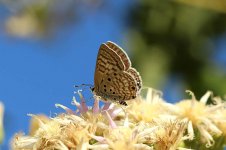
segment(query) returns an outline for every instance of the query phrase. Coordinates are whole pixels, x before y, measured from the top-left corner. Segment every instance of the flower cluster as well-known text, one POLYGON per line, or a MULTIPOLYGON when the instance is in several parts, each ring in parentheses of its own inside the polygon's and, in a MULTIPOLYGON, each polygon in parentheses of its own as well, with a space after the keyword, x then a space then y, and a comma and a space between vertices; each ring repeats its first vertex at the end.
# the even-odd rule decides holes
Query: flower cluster
POLYGON ((115 150, 150 150, 155 149, 159 150, 192 149, 207 149, 210 147, 214 149, 221 149, 225 143, 226 131, 226 104, 218 97, 212 97, 210 104, 207 105, 207 101, 212 94, 209 90, 198 102, 193 93, 189 91, 192 99, 183 100, 175 104, 168 103, 163 100, 160 93, 150 88, 145 99, 140 97, 135 100, 128 102, 128 105, 125 109, 118 105, 107 103, 101 108, 99 106, 99 98, 94 96, 94 105, 90 107, 86 105, 83 95, 79 91, 80 103, 73 97, 73 103, 78 109, 74 111, 65 106, 58 104, 55 106, 63 108, 66 112, 51 118, 46 117, 42 115, 32 115, 31 131, 29 135, 25 135, 21 133, 16 134, 13 139, 11 144, 12 150, 27 150, 40 149, 51 150, 53 149, 68 150, 74 149, 79 150, 85 150, 89 149, 98 150, 106 150, 110 149, 115 150))

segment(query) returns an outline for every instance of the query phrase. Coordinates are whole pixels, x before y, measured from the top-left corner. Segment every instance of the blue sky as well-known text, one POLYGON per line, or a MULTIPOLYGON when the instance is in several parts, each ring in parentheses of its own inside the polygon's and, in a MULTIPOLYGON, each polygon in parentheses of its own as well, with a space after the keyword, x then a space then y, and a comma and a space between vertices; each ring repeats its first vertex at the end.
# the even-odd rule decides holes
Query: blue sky
MULTIPOLYGON (((100 44, 109 40, 113 41, 125 48, 124 41, 126 41, 125 34, 124 18, 126 14, 126 10, 129 6, 129 0, 121 1, 114 1, 112 0, 107 2, 110 7, 101 9, 97 11, 87 11, 86 8, 81 8, 80 12, 82 16, 78 22, 60 28, 54 33, 50 39, 24 39, 12 37, 6 34, 2 29, 3 25, 1 21, 0 28, 0 84, 0 99, 5 105, 5 118, 4 122, 6 137, 2 149, 8 149, 8 144, 9 140, 16 132, 21 131, 27 133, 29 126, 30 117, 27 116, 28 113, 36 114, 43 113, 50 116, 58 112, 62 112, 63 110, 55 108, 54 104, 59 103, 72 108, 71 102, 75 88, 72 86, 84 83, 93 84, 96 57, 98 50, 100 44)), ((226 39, 222 37, 223 40, 219 39, 217 44, 221 54, 225 55, 225 45, 223 44, 226 39)), ((216 54, 216 60, 222 60, 218 63, 225 65, 225 57, 219 54, 216 54)), ((1 19, 3 20, 7 11, 5 8, 0 6, 1 19)), ((175 94, 176 90, 172 89, 172 93, 175 94)), ((87 101, 91 104, 93 101, 87 101)))
MULTIPOLYGON (((54 104, 59 103, 67 106, 73 108, 71 105, 72 96, 75 89, 73 86, 76 84, 88 83, 93 85, 93 77, 97 52, 100 44, 108 40, 111 40, 121 45, 124 38, 124 23, 122 18, 128 1, 120 2, 109 1, 110 9, 101 9, 97 11, 86 12, 84 8, 80 10, 81 16, 79 22, 65 26, 59 29, 52 35, 51 39, 25 39, 17 38, 7 35, 1 28, 0 41, 0 99, 5 105, 5 116, 4 123, 6 135, 6 138, 1 149, 8 149, 8 144, 9 140, 16 132, 21 131, 27 133, 29 126, 30 117, 27 116, 28 113, 36 114, 43 113, 50 115, 64 110, 54 108, 54 104)), ((7 15, 5 7, 0 7, 0 12, 7 15)), ((3 14, 1 18, 5 17, 3 14)), ((2 23, 0 27, 3 27, 2 23)))

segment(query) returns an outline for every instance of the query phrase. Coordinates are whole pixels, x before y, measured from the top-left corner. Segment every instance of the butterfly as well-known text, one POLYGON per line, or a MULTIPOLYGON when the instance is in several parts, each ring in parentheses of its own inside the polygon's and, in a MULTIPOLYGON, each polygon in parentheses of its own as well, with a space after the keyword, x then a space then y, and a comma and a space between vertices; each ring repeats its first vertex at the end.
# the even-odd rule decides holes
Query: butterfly
POLYGON ((135 68, 131 67, 131 62, 128 56, 123 49, 113 42, 109 41, 107 41, 107 42, 100 45, 99 51, 97 56, 95 72, 94 79, 94 87, 92 90, 94 94, 95 95, 100 97, 102 101, 118 102, 119 104, 127 106, 127 105, 126 101, 129 100, 134 99, 139 95, 142 85, 142 81, 141 77, 135 68))

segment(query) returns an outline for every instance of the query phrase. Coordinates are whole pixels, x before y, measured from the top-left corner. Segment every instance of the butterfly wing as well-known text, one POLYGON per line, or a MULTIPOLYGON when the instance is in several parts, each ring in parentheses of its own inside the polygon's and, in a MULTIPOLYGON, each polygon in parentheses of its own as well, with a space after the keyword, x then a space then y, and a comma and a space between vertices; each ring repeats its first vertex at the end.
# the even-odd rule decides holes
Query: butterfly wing
POLYGON ((112 50, 118 54, 119 57, 120 55, 120 57, 123 62, 125 66, 125 70, 128 70, 131 66, 131 62, 129 58, 123 49, 119 46, 113 42, 109 41, 108 42, 107 40, 106 45, 112 49, 112 50))
POLYGON ((95 74, 94 79, 94 94, 101 97, 103 99, 101 100, 109 101, 107 100, 118 102, 123 105, 127 105, 126 104, 125 100, 135 99, 139 93, 142 85, 142 81, 140 76, 138 72, 133 68, 131 67, 131 63, 128 56, 127 55, 123 50, 123 49, 116 44, 110 41, 109 41, 100 46, 100 47, 97 58, 95 74))
POLYGON ((101 44, 97 57, 95 73, 94 78, 94 83, 95 91, 98 90, 99 87, 98 87, 102 81, 102 79, 109 75, 110 74, 114 72, 119 72, 125 70, 125 66, 119 55, 105 44, 101 44))
POLYGON ((133 76, 136 81, 136 86, 137 84, 138 91, 140 91, 142 86, 142 80, 140 74, 139 76, 139 72, 137 72, 135 68, 130 68, 127 72, 133 76))
POLYGON ((115 72, 111 74, 103 79, 103 83, 102 81, 99 86, 99 92, 98 90, 99 96, 101 96, 105 100, 118 101, 122 101, 126 100, 135 99, 137 96, 139 92, 137 91, 139 90, 137 86, 136 79, 129 73, 125 71, 121 71, 119 72, 115 72))
POLYGON ((115 43, 111 41, 107 41, 106 44, 114 51, 119 55, 123 62, 125 66, 125 70, 127 70, 127 72, 131 74, 136 80, 138 88, 138 90, 140 90, 142 85, 142 81, 140 75, 139 76, 139 72, 136 71, 136 69, 131 67, 131 62, 129 58, 123 49, 115 43))

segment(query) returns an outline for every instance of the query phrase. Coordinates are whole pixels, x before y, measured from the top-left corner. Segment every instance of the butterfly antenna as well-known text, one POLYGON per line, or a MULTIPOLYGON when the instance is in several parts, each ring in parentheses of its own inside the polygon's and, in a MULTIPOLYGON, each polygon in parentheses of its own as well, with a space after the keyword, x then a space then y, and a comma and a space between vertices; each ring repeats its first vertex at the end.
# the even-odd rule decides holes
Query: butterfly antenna
POLYGON ((91 90, 93 87, 93 85, 91 84, 82 84, 80 85, 74 85, 75 88, 79 88, 84 89, 82 88, 89 87, 91 90))
POLYGON ((78 87, 85 87, 83 86, 87 87, 85 86, 93 87, 93 85, 91 84, 83 84, 79 85, 75 85, 73 86, 77 88, 78 87))

